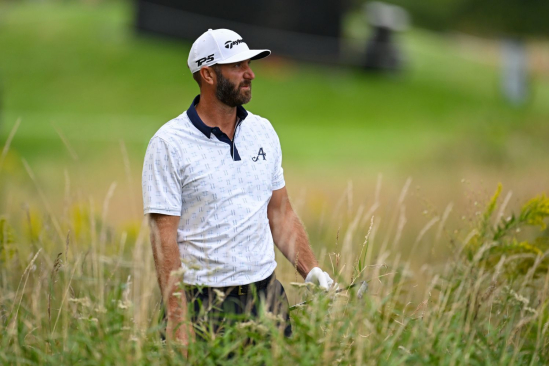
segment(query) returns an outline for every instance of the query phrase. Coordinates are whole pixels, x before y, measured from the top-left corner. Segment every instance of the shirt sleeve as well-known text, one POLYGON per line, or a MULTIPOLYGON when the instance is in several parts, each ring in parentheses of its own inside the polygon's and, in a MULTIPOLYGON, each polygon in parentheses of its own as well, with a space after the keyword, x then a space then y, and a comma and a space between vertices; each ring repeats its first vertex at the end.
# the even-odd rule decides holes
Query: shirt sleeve
POLYGON ((159 137, 153 137, 148 146, 145 157, 142 176, 142 187, 144 210, 144 214, 153 213, 157 213, 175 216, 181 216, 182 196, 181 173, 179 167, 180 157, 176 150, 172 148, 166 141, 159 137))
POLYGON ((275 150, 276 152, 276 161, 273 174, 272 190, 277 190, 282 188, 285 186, 285 182, 282 165, 282 152, 280 142, 278 137, 275 132, 276 146, 275 150))

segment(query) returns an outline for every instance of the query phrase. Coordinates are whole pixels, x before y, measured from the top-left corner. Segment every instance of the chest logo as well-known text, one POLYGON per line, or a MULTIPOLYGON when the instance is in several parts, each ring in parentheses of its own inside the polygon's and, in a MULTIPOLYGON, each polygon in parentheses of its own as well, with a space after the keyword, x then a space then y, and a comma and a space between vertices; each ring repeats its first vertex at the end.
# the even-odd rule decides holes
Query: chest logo
POLYGON ((266 154, 263 149, 264 148, 260 147, 259 151, 256 157, 252 157, 252 159, 255 163, 256 162, 259 160, 259 156, 262 156, 264 161, 265 159, 266 161, 266 154))

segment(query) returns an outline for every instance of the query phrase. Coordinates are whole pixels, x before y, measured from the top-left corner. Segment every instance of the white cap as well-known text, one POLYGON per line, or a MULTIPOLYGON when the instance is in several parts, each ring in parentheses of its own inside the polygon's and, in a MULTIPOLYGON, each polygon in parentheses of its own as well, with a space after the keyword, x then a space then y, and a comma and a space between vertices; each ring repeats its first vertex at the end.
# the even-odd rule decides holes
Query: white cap
POLYGON ((214 30, 210 29, 200 36, 193 44, 190 51, 188 59, 188 66, 193 74, 203 66, 210 66, 216 64, 225 64, 237 62, 250 59, 254 60, 270 56, 271 50, 250 50, 247 45, 237 33, 227 29, 218 29, 214 30))

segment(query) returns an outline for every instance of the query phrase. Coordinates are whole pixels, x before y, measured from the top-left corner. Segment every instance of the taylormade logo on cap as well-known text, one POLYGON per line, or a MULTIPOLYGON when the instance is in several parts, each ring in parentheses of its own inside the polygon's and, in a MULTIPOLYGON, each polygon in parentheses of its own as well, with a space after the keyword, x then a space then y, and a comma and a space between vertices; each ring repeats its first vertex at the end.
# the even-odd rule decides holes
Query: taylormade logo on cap
POLYGON ((241 39, 234 41, 229 41, 225 42, 225 48, 229 48, 230 49, 235 45, 237 45, 245 42, 241 39))
POLYGON ((190 51, 188 61, 188 66, 192 73, 199 71, 201 67, 217 64, 227 64, 246 60, 250 59, 254 60, 270 56, 271 50, 250 50, 248 46, 239 34, 227 29, 218 29, 214 30, 210 29, 200 36, 193 44, 190 51))

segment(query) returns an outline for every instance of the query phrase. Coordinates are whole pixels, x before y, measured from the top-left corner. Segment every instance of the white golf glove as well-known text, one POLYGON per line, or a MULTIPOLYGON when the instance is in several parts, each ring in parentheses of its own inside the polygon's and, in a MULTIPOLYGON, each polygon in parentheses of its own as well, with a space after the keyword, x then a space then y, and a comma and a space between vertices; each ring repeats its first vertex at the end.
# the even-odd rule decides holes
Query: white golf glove
POLYGON ((308 274, 305 279, 305 283, 310 282, 326 289, 330 289, 334 283, 334 282, 331 278, 328 273, 323 271, 318 267, 314 267, 308 274))

